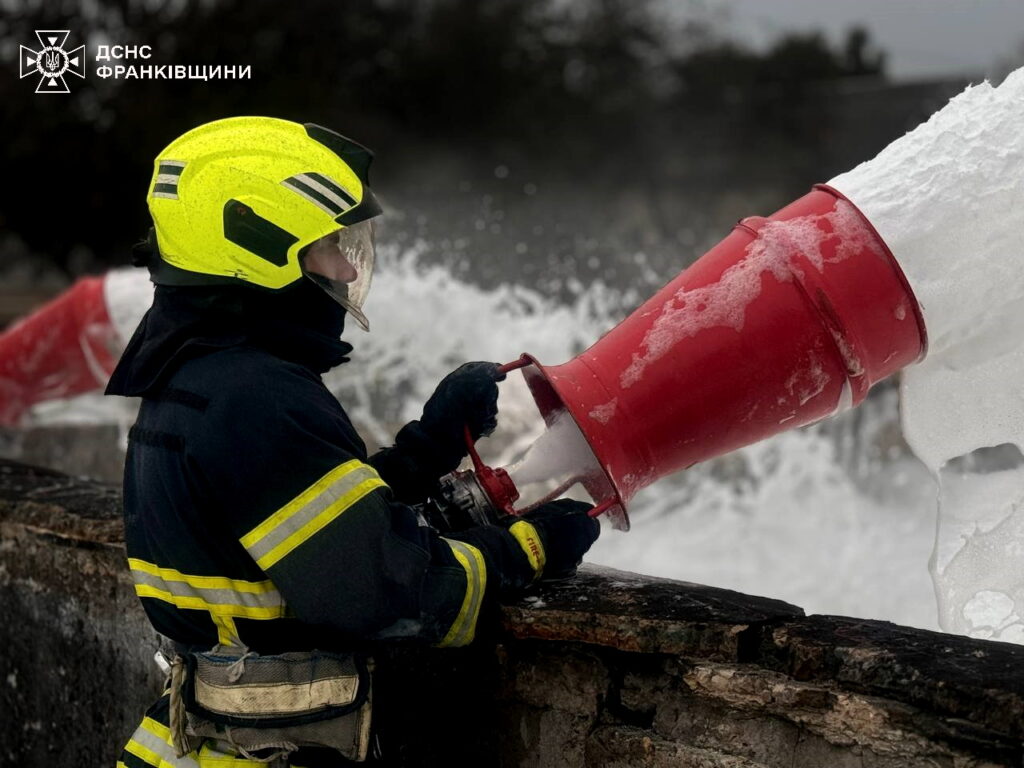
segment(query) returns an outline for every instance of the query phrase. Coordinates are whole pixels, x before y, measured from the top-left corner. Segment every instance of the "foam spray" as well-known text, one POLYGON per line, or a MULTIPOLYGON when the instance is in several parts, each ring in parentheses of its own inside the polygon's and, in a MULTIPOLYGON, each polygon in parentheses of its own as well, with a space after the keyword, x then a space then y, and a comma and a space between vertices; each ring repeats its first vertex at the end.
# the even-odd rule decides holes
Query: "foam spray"
POLYGON ((944 630, 1024 643, 1024 409, 1024 141, 1024 71, 1012 73, 998 88, 985 83, 967 89, 915 130, 888 146, 876 157, 829 182, 848 196, 875 226, 903 268, 922 307, 929 336, 929 354, 923 362, 904 371, 901 388, 902 425, 910 447, 940 481, 938 526, 930 566, 939 606, 939 621, 944 630))

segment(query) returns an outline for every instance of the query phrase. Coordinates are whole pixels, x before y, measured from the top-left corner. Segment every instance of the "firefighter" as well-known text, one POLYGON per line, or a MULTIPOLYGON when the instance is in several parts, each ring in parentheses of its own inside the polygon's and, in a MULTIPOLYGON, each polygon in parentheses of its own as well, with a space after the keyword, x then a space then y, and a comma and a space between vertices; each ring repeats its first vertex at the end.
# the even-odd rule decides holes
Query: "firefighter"
MULTIPOLYGON (((142 397, 138 418, 130 433, 124 484, 126 548, 137 593, 154 628, 175 643, 169 689, 150 709, 122 753, 119 766, 342 765, 366 758, 368 742, 367 657, 373 642, 411 636, 444 648, 471 643, 482 604, 500 595, 513 595, 545 575, 571 572, 600 532, 583 503, 560 499, 508 524, 445 532, 427 526, 414 507, 465 457, 464 428, 478 439, 496 426, 498 367, 490 363, 467 363, 443 379, 417 419, 399 430, 393 445, 370 456, 344 410, 322 383, 320 374, 346 361, 352 346, 340 339, 347 318, 369 330, 363 307, 374 265, 374 219, 382 210, 368 184, 369 150, 325 128, 264 117, 239 117, 207 123, 181 136, 158 155, 147 199, 154 226, 136 254, 156 285, 154 300, 109 381, 107 394, 142 397), (311 654, 318 669, 333 663, 351 673, 350 700, 335 702, 344 744, 298 737, 279 721, 271 739, 258 724, 248 729, 201 699, 204 691, 229 691, 236 680, 271 675, 267 659, 306 664, 311 654), (223 676, 223 690, 208 681, 223 676)), ((299 706, 296 721, 316 719, 299 706)))

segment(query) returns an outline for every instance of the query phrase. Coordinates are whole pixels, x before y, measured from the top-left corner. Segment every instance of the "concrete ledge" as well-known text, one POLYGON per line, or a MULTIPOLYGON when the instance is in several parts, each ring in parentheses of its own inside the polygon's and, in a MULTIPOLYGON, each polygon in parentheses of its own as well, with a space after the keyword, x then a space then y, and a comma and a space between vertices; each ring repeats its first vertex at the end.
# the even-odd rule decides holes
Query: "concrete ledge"
POLYGON ((706 586, 644 576, 597 566, 583 566, 575 578, 559 584, 545 585, 520 603, 508 606, 503 611, 505 628, 515 638, 583 642, 639 653, 687 655, 724 661, 742 661, 755 651, 760 641, 760 628, 784 620, 804 617, 803 610, 784 602, 706 586))
MULTIPOLYGON (((1021 766, 1024 729, 1024 647, 969 639, 846 617, 806 616, 795 605, 718 589, 586 566, 574 580, 542 587, 517 603, 497 608, 482 619, 479 641, 470 649, 443 652, 403 643, 380 648, 376 681, 376 715, 394 765, 689 766, 696 768, 866 768, 1021 766)), ((121 542, 119 490, 0 459, 0 604, 4 608, 0 661, 0 762, 25 766, 109 766, 162 683, 151 658, 158 642, 133 594, 121 542)))

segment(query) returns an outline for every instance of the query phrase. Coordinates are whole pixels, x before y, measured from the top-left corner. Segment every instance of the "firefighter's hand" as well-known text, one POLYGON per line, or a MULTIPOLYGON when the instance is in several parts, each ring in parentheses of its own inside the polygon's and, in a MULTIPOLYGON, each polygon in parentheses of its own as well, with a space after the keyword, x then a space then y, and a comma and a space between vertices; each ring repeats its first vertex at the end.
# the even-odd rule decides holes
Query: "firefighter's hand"
POLYGON ((563 578, 573 575, 583 556, 600 535, 600 525, 596 518, 591 518, 588 514, 591 504, 568 499, 561 499, 543 505, 517 518, 512 518, 507 521, 509 532, 515 536, 540 577, 545 580, 563 578), (540 540, 539 549, 531 539, 534 530, 540 540), (527 522, 533 529, 517 524, 527 522))
POLYGON ((435 439, 450 447, 461 446, 460 456, 466 456, 463 436, 464 427, 468 425, 472 438, 476 440, 491 433, 496 428, 498 410, 497 406, 498 392, 497 383, 505 378, 505 373, 501 372, 497 364, 488 362, 469 362, 444 377, 424 407, 421 425, 435 439))

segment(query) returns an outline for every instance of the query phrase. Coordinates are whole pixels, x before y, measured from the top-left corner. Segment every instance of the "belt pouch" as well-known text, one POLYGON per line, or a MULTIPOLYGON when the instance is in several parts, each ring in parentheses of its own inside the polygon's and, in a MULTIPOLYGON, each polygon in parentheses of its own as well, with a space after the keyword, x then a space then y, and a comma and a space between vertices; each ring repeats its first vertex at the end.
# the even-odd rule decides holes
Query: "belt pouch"
POLYGON ((184 709, 187 724, 182 745, 174 745, 185 753, 198 747, 204 737, 226 741, 246 756, 266 761, 307 746, 332 748, 349 760, 360 761, 365 759, 369 742, 370 714, 370 672, 366 660, 358 656, 317 651, 264 656, 249 652, 241 656, 226 654, 220 647, 211 652, 186 654, 178 663, 183 663, 180 685, 180 704, 184 709))

